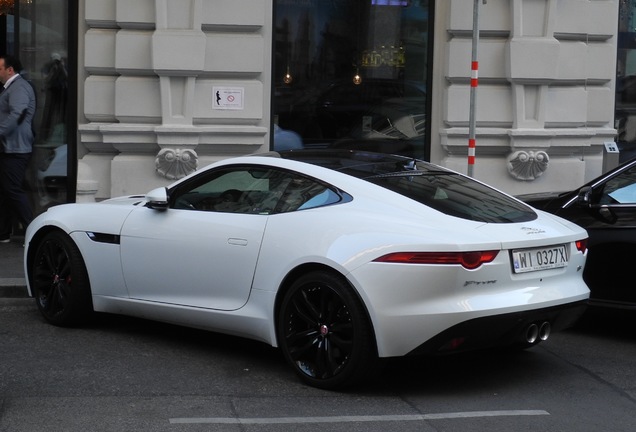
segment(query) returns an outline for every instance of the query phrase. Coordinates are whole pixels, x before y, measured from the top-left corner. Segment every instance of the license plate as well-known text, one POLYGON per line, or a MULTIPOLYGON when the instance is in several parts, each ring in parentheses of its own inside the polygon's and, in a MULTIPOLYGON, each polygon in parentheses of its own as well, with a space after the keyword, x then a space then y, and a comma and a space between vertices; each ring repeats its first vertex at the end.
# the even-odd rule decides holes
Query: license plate
POLYGON ((512 250, 513 265, 514 273, 522 273, 549 269, 565 267, 568 261, 566 245, 557 245, 549 247, 517 250, 512 250))

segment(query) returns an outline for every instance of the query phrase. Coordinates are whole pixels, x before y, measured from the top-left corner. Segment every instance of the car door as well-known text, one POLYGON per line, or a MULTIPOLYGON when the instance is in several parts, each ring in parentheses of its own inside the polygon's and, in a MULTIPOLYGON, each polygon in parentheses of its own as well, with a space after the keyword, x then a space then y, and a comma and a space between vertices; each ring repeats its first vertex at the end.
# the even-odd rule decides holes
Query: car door
POLYGON ((121 236, 122 266, 130 297, 141 300, 223 310, 236 310, 247 302, 269 213, 263 206, 273 206, 269 187, 271 183, 265 170, 260 171, 245 167, 233 167, 209 173, 171 191, 169 208, 163 211, 142 207, 133 211, 123 226, 121 236))
POLYGON ((589 236, 589 252, 584 275, 585 280, 590 288, 592 300, 598 300, 623 303, 636 303, 636 290, 633 283, 633 268, 636 264, 636 165, 594 185, 588 195, 589 203, 576 202, 563 209, 559 214, 587 229, 589 236))
POLYGON ((268 216, 256 215, 203 212, 178 209, 171 209, 161 212, 146 208, 139 208, 132 213, 123 227, 121 238, 122 264, 125 279, 130 297, 135 299, 223 310, 235 310, 244 305, 249 296, 251 284, 266 223, 268 216))

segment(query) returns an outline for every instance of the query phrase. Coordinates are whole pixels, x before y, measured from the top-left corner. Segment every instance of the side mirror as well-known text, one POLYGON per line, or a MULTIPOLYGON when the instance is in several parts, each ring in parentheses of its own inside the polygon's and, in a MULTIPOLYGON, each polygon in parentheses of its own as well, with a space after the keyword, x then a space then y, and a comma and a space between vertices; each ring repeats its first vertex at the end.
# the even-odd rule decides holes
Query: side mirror
POLYGON ((601 219, 605 222, 610 224, 614 224, 617 222, 618 218, 611 208, 605 207, 601 207, 598 211, 598 213, 601 219))
POLYGON ((576 202, 581 205, 588 206, 592 204, 591 200, 592 188, 588 186, 585 186, 580 189, 578 193, 576 198, 576 202))
POLYGON ((164 187, 155 189, 146 194, 146 207, 158 210, 166 210, 168 207, 168 200, 167 189, 164 187))

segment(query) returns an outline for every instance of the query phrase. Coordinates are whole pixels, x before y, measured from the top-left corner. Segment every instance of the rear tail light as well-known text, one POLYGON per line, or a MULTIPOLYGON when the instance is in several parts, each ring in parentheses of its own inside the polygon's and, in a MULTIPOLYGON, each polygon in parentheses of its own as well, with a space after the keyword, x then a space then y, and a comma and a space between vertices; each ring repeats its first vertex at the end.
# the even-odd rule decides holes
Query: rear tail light
POLYGON ((586 252, 587 248, 588 239, 587 238, 585 239, 576 241, 575 243, 577 250, 584 254, 586 252))
POLYGON ((435 264, 439 265, 448 264, 462 265, 465 268, 471 270, 478 268, 483 264, 493 261, 499 252, 498 250, 492 250, 489 251, 453 252, 398 252, 385 255, 374 260, 374 262, 392 263, 423 264, 435 264))

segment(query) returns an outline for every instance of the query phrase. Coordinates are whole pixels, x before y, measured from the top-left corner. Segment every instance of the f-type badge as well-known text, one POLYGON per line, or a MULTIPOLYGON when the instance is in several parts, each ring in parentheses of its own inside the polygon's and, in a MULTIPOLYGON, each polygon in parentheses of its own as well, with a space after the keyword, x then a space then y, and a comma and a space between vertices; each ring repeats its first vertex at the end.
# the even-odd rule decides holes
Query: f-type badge
POLYGON ((529 227, 522 227, 521 230, 525 232, 527 235, 531 235, 540 234, 546 233, 546 231, 542 229, 535 228, 529 227))
POLYGON ((464 286, 464 287, 472 285, 477 286, 482 286, 496 284, 497 282, 497 280, 489 280, 485 281, 465 281, 464 286))

